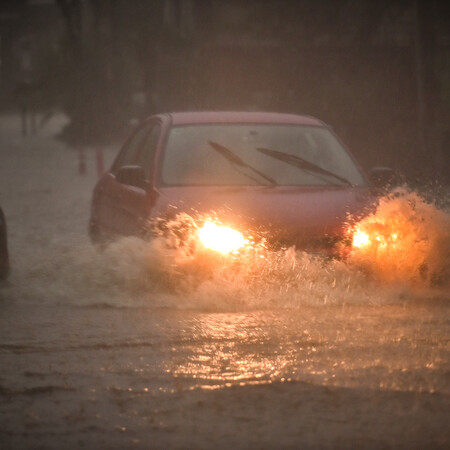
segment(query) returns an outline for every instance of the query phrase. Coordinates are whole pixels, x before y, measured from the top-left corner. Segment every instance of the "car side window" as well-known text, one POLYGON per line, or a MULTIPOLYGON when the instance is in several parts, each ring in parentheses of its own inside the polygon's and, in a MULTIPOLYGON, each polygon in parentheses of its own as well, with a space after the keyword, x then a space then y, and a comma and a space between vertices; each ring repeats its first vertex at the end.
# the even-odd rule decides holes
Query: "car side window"
POLYGON ((152 170, 154 166, 153 164, 155 156, 158 141, 160 134, 160 127, 158 124, 154 124, 149 133, 146 137, 144 145, 141 148, 141 150, 136 160, 136 164, 143 168, 147 180, 149 180, 151 176, 152 170))
POLYGON ((117 172, 121 167, 128 165, 132 165, 136 164, 137 156, 142 145, 149 131, 151 124, 145 124, 135 132, 124 146, 121 151, 118 158, 115 162, 113 168, 113 172, 117 172))

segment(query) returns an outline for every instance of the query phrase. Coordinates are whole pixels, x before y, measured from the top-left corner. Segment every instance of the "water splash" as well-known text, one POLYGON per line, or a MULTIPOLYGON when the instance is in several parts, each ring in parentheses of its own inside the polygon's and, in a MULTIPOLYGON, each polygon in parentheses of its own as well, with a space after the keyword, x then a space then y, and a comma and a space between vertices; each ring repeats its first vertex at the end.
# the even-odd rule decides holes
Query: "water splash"
POLYGON ((376 212, 357 223, 351 231, 355 245, 347 260, 349 264, 361 268, 383 283, 398 283, 416 287, 444 286, 449 283, 450 235, 450 215, 414 192, 404 189, 399 189, 380 199, 376 212))
POLYGON ((131 237, 118 239, 101 252, 86 242, 71 242, 64 240, 53 242, 45 260, 34 260, 31 255, 12 274, 9 292, 18 298, 89 306, 170 308, 233 311, 272 308, 300 308, 305 305, 388 304, 436 296, 442 298, 449 281, 449 214, 422 199, 417 194, 403 190, 382 198, 376 212, 354 225, 349 232, 354 234, 356 229, 369 235, 370 243, 356 247, 342 260, 332 260, 302 252, 295 249, 271 250, 265 245, 264 239, 248 238, 245 246, 235 253, 225 255, 205 248, 199 242, 198 231, 207 219, 214 220, 218 218, 192 217, 185 214, 164 222, 152 240, 147 240, 131 237))

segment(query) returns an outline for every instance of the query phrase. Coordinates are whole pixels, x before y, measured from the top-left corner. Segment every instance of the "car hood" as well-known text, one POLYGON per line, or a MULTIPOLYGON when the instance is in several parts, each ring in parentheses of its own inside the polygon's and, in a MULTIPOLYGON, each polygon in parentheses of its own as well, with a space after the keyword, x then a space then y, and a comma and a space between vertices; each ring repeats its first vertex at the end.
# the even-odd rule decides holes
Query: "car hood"
POLYGON ((269 232, 280 238, 298 241, 304 238, 341 235, 348 221, 348 215, 361 216, 373 202, 368 188, 327 187, 321 188, 276 187, 166 187, 158 189, 159 195, 152 213, 152 217, 163 217, 183 212, 193 215, 214 213, 223 222, 241 229, 247 227, 269 232))

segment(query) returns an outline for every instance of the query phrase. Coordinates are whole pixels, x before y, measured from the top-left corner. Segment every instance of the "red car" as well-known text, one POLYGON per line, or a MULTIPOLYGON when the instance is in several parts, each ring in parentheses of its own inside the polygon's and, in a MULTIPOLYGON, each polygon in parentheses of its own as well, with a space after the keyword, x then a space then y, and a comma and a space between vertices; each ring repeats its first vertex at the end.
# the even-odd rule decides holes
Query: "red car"
POLYGON ((315 118, 289 114, 250 112, 181 112, 156 115, 144 121, 125 142, 111 168, 99 181, 94 190, 90 223, 90 234, 93 240, 113 235, 140 235, 148 226, 149 220, 169 217, 179 212, 186 212, 191 215, 214 213, 219 221, 245 233, 257 230, 270 240, 307 249, 328 247, 344 235, 348 214, 361 215, 372 200, 369 180, 350 154, 325 123, 315 118))

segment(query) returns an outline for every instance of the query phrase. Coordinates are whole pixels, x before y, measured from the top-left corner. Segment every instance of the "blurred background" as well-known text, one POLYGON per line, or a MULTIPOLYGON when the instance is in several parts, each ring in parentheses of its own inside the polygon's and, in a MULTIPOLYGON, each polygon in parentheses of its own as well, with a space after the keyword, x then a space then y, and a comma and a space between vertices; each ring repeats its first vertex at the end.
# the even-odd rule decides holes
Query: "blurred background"
POLYGON ((0 107, 3 114, 15 113, 22 117, 21 132, 25 134, 37 133, 55 113, 63 111, 70 120, 60 137, 75 145, 104 143, 124 138, 133 123, 152 113, 175 110, 254 110, 288 112, 313 115, 329 123, 366 168, 378 165, 394 167, 412 179, 450 181, 450 2, 434 0, 298 0, 294 1, 248 0, 3 0, 0 5, 0 107))

